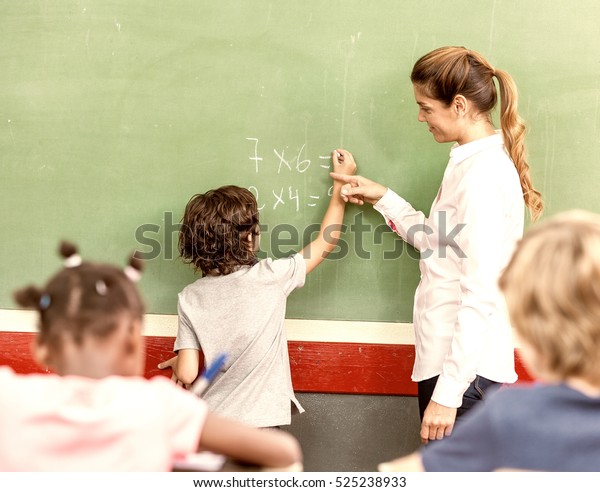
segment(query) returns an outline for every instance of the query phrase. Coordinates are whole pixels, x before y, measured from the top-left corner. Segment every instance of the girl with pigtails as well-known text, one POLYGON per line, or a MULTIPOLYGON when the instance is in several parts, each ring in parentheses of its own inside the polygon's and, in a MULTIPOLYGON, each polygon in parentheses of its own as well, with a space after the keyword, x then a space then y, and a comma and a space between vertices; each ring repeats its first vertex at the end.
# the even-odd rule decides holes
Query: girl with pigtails
MULTIPOLYGON (((423 56, 414 65, 411 76, 420 121, 426 124, 437 143, 454 142, 440 188, 428 216, 413 207, 389 188, 361 176, 345 176, 333 173, 332 178, 344 183, 341 192, 345 201, 361 205, 371 203, 395 232, 419 250, 421 278, 415 294, 413 313, 416 355, 411 379, 417 381, 422 443, 442 439, 450 434, 456 422, 491 389, 516 380, 511 327, 497 283, 524 229, 524 205, 528 208, 534 221, 541 215, 543 206, 540 194, 532 185, 524 144, 525 127, 517 112, 517 89, 509 74, 490 65, 481 54, 462 47, 442 47, 423 56), (497 82, 500 99, 500 130, 494 127, 491 114, 498 100, 497 82)), ((347 158, 353 160, 352 154, 342 153, 347 158)))
POLYGON ((30 286, 15 292, 15 299, 20 306, 35 309, 39 315, 38 332, 34 346, 34 356, 41 365, 50 369, 52 374, 18 375, 10 367, 0 367, 0 471, 170 471, 176 462, 200 450, 207 450, 249 463, 271 467, 301 470, 301 450, 295 439, 288 434, 277 431, 262 431, 216 416, 208 411, 204 401, 164 377, 143 378, 145 357, 142 327, 144 304, 135 285, 141 276, 142 262, 134 255, 124 269, 110 265, 82 261, 75 246, 64 242, 59 250, 65 259, 63 268, 41 288, 30 286))

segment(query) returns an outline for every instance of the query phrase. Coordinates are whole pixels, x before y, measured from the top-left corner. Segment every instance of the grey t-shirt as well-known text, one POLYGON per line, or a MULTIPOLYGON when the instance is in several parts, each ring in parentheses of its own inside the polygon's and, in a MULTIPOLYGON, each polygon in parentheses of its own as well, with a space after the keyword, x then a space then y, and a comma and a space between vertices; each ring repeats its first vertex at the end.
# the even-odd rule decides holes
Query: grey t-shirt
POLYGON ((433 441, 421 449, 424 468, 428 471, 491 471, 503 468, 537 471, 600 471, 600 398, 592 398, 566 385, 547 385, 537 384, 531 387, 512 387, 499 389, 478 406, 457 425, 451 436, 441 441, 433 441))
POLYGON ((266 427, 291 424, 292 403, 300 413, 304 411, 294 395, 291 379, 287 340, 284 324, 287 297, 295 289, 304 286, 306 274, 306 264, 302 255, 296 254, 288 258, 263 260, 251 267, 244 267, 226 276, 206 276, 187 286, 178 296, 179 327, 174 349, 201 349, 208 364, 223 352, 227 353, 227 362, 206 391, 203 397, 211 410, 220 415, 237 420, 251 426, 266 427))

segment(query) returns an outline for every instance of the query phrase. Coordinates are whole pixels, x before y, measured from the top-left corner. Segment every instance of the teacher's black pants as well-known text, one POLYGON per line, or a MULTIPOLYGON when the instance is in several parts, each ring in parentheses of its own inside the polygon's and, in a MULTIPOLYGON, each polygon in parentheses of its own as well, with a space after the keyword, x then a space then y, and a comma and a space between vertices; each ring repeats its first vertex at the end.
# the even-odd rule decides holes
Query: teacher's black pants
MULTIPOLYGON (((484 399, 489 390, 500 388, 502 384, 477 375, 463 395, 463 399, 461 407, 457 411, 457 421, 475 405, 484 399)), ((420 417, 422 421, 425 410, 431 399, 439 376, 434 377, 423 381, 418 382, 418 397, 420 417)))

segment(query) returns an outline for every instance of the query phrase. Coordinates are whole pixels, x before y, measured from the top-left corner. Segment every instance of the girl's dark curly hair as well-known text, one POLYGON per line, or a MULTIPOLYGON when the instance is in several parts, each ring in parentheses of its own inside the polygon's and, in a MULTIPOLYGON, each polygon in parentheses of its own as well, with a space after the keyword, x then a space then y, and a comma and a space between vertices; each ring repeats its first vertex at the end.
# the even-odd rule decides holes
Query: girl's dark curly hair
POLYGON ((124 315, 132 319, 141 319, 145 310, 144 304, 134 282, 141 276, 142 262, 134 253, 129 260, 129 264, 125 269, 102 263, 82 262, 75 245, 62 241, 59 252, 65 259, 65 267, 53 276, 43 288, 31 285, 14 292, 14 299, 21 307, 37 309, 39 316, 39 343, 60 352, 64 337, 68 336, 77 344, 81 344, 84 338, 90 335, 97 338, 103 338, 111 334, 118 326, 124 315))
POLYGON ((257 255, 248 239, 251 233, 254 238, 260 234, 258 207, 255 197, 249 190, 233 185, 229 185, 193 196, 186 206, 179 234, 179 252, 184 262, 191 264, 205 275, 212 271, 222 275, 227 275, 243 265, 254 265, 257 261, 257 255))

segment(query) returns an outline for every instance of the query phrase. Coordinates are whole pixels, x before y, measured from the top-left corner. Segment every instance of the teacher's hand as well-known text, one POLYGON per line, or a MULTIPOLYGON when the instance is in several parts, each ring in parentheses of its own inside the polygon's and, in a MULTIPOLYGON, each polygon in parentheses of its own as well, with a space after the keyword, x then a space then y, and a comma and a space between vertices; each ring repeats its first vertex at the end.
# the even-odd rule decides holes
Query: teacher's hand
MULTIPOLYGON (((334 180, 343 184, 340 192, 342 199, 346 202, 362 205, 366 202, 373 204, 380 200, 387 190, 387 187, 375 182, 361 176, 350 176, 333 172, 329 174, 334 180)), ((349 152, 339 149, 338 152, 343 156, 344 160, 354 160, 352 156, 349 152)))
POLYGON ((452 431, 456 419, 457 409, 444 406, 433 401, 430 401, 424 413, 421 428, 420 435, 422 444, 426 444, 431 440, 440 440, 450 435, 452 431))

